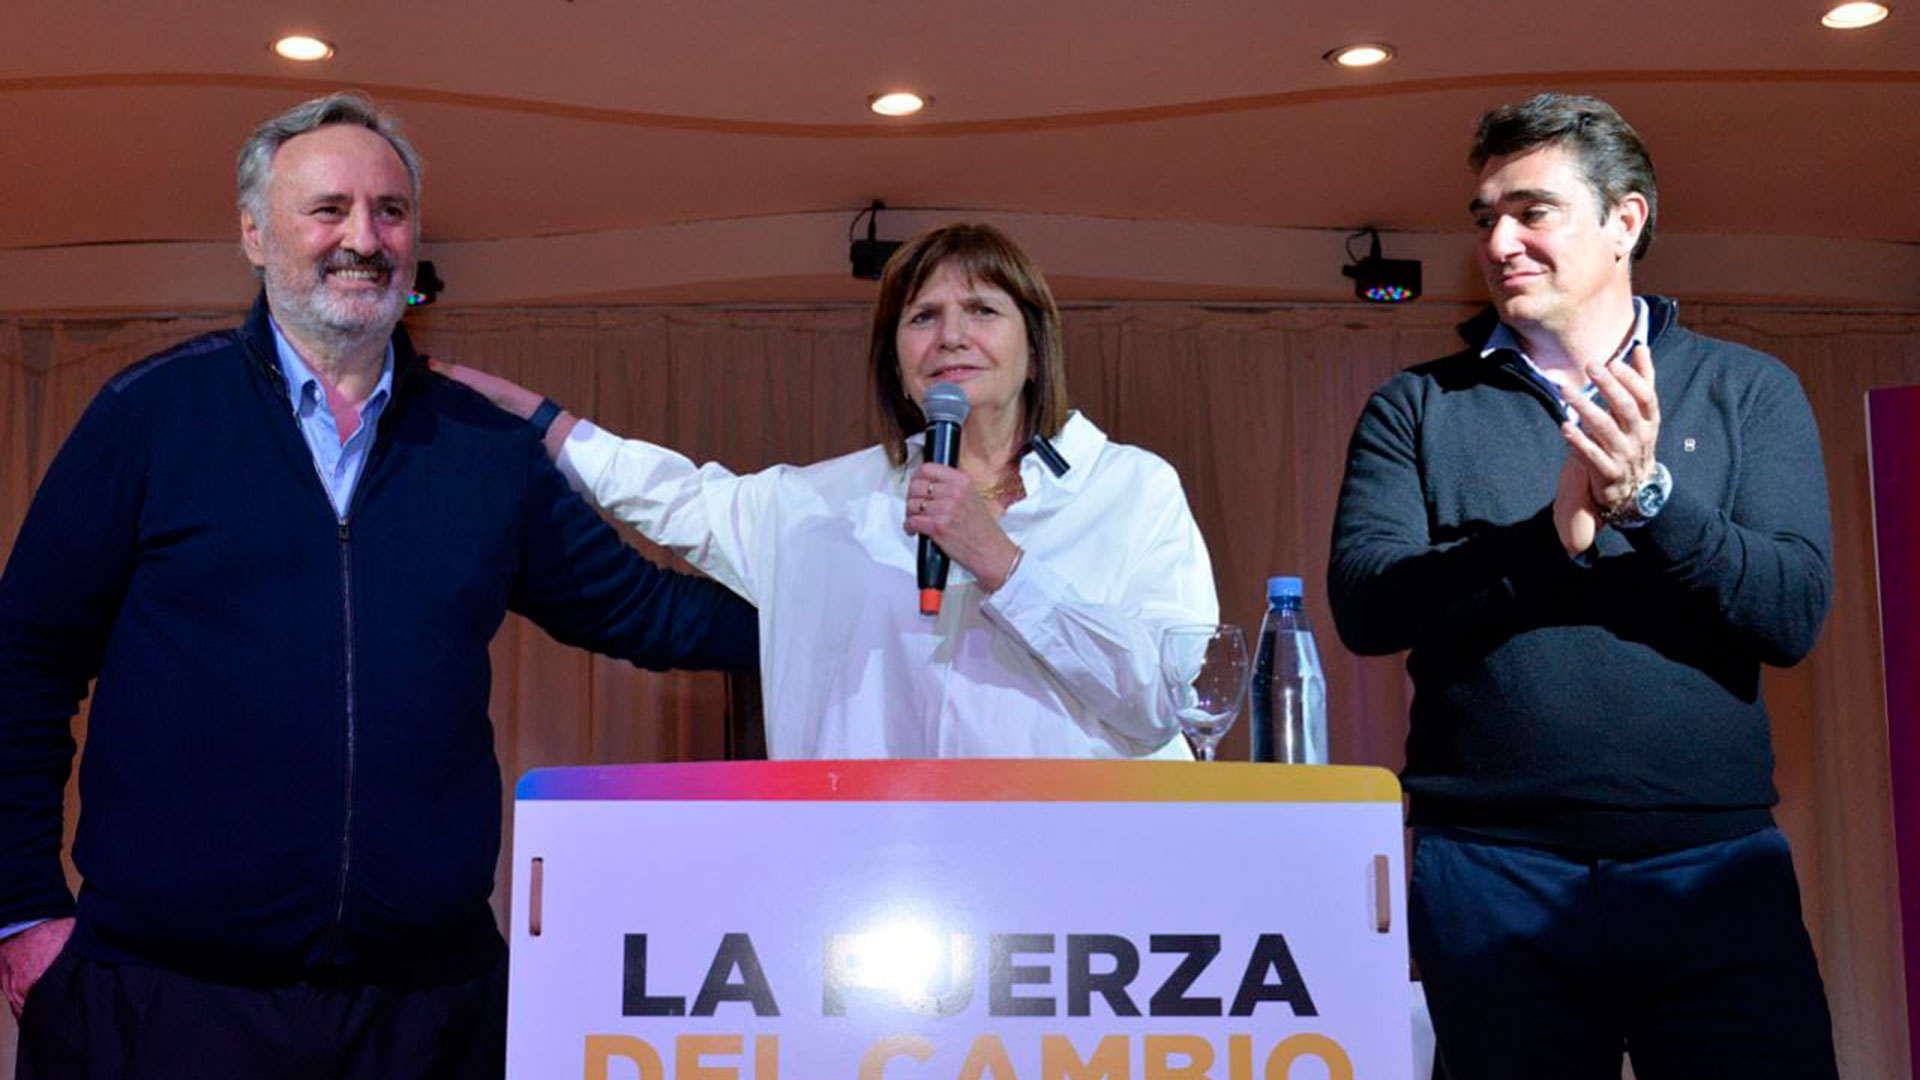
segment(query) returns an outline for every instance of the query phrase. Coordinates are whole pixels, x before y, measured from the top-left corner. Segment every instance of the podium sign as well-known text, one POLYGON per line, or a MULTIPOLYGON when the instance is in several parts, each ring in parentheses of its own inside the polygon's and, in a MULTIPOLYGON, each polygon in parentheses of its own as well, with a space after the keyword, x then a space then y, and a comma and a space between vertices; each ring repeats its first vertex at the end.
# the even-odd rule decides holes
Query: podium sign
POLYGON ((517 788, 508 1064, 514 1080, 1103 1080, 1411 1080, 1400 789, 1383 769, 1226 763, 974 760, 694 764, 535 770, 517 788))

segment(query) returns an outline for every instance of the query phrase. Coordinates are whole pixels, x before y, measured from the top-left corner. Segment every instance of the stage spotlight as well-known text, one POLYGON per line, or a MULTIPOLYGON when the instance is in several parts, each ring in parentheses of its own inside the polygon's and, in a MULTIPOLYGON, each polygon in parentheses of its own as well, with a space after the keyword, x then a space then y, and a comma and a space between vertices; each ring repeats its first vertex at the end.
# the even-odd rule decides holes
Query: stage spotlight
POLYGON ((1384 43, 1368 42, 1344 46, 1330 51, 1323 55, 1323 59, 1332 64, 1347 68, 1364 68, 1377 66, 1392 60, 1396 50, 1390 45, 1384 43))
POLYGON ((1821 19, 1822 25, 1834 29, 1845 30, 1858 29, 1877 24, 1888 17, 1890 10, 1886 5, 1875 2, 1850 2, 1839 4, 1827 12, 1821 19))
POLYGON ((877 214, 886 206, 876 198, 869 207, 859 212, 849 225, 850 257, 853 278, 869 280, 879 280, 889 259, 902 243, 897 241, 885 241, 877 238, 877 214), (863 240, 852 238, 862 215, 867 217, 867 237, 863 240))
POLYGON ((1342 268, 1342 274, 1354 280, 1355 297, 1368 302, 1387 304, 1409 302, 1418 298, 1422 290, 1422 264, 1417 260, 1386 259, 1382 257, 1378 231, 1368 227, 1355 233, 1346 240, 1350 264, 1342 268), (1371 236, 1371 252, 1363 258, 1354 258, 1351 241, 1362 236, 1371 236))
POLYGON ((289 35, 274 41, 270 47, 275 54, 289 60, 302 63, 310 63, 328 59, 334 55, 334 47, 329 43, 316 37, 307 35, 289 35))
POLYGON ((433 304, 445 286, 435 271, 434 264, 430 261, 420 261, 417 265, 414 285, 407 298, 407 307, 421 307, 433 304))
POLYGON ((879 115, 891 117, 903 117, 917 114, 930 104, 932 99, 909 91, 898 91, 871 96, 868 100, 870 110, 879 115))

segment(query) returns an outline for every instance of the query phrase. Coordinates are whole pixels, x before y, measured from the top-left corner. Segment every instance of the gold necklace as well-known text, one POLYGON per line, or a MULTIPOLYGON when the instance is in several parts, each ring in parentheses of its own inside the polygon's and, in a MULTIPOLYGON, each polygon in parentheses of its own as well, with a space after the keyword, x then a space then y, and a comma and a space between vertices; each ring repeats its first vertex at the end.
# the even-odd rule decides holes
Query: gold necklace
POLYGON ((997 484, 986 486, 976 486, 976 490, 980 498, 990 503, 998 501, 1022 488, 1022 480, 1017 473, 1010 478, 997 484))

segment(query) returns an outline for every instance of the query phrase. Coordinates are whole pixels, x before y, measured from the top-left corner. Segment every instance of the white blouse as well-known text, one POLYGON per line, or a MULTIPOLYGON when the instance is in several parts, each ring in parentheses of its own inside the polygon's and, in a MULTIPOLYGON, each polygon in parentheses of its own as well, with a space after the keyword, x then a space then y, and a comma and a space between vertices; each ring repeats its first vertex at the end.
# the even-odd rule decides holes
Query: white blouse
POLYGON ((805 467, 779 466, 744 477, 642 441, 622 439, 583 421, 571 432, 559 464, 572 483, 603 507, 757 606, 768 751, 771 758, 1094 757, 1190 758, 1158 684, 1157 636, 1168 624, 1217 622, 1218 606, 1208 554, 1173 468, 1148 451, 1116 443, 1076 412, 1053 443, 1070 468, 1058 478, 1031 452, 1019 466, 1027 496, 1009 507, 999 524, 1025 552, 1016 574, 989 594, 956 562, 937 618, 919 614, 915 538, 904 530, 906 486, 922 452, 915 440, 903 468, 893 468, 879 446, 805 467))

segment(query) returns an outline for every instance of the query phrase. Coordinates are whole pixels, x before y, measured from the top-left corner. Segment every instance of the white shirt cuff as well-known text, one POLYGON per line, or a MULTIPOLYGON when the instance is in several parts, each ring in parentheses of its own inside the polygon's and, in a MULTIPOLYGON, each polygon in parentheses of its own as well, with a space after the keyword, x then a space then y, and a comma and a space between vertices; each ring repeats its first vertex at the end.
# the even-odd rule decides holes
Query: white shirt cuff
POLYGON ((590 491, 589 478, 596 478, 603 474, 621 441, 618 437, 604 431, 588 420, 579 419, 562 445, 557 465, 573 490, 584 494, 590 491))

